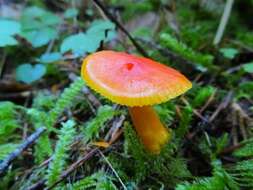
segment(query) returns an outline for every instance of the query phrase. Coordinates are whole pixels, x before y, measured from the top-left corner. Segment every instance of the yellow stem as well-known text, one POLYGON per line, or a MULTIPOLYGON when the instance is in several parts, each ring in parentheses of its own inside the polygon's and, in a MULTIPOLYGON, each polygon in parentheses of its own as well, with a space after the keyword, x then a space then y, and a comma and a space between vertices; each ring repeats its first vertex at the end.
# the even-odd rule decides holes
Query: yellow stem
POLYGON ((146 148, 150 152, 155 154, 159 154, 162 147, 169 140, 171 135, 169 131, 164 127, 154 109, 150 106, 145 106, 141 107, 129 107, 129 111, 135 128, 139 137, 146 148))

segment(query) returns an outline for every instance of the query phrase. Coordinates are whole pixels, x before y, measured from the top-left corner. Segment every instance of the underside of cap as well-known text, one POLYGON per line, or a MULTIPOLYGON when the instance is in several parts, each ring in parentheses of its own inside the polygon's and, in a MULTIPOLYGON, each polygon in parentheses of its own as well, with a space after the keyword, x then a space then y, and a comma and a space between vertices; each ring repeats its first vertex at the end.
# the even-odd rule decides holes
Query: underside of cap
POLYGON ((82 66, 81 74, 87 85, 94 90, 112 101, 119 104, 129 106, 142 106, 158 104, 165 102, 182 94, 192 87, 191 82, 183 75, 177 71, 169 67, 149 59, 135 56, 124 53, 111 51, 101 51, 90 55, 84 59, 82 66))

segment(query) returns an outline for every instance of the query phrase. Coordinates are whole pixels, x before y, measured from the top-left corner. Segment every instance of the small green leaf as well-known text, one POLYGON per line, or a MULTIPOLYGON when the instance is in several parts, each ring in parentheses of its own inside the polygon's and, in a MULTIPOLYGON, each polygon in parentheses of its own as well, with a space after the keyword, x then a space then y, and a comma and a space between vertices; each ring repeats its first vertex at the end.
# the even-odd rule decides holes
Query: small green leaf
POLYGON ((54 52, 52 53, 47 53, 42 55, 39 59, 40 62, 45 63, 50 63, 58 61, 62 59, 62 55, 58 52, 54 52))
POLYGON ((114 32, 115 26, 112 22, 108 21, 100 20, 95 20, 91 25, 89 29, 87 30, 86 34, 91 38, 94 40, 95 40, 100 43, 102 40, 107 41, 112 40, 116 35, 115 30, 114 32), (106 32, 107 30, 107 34, 106 32))
POLYGON ((24 10, 22 14, 22 16, 27 17, 27 18, 30 17, 42 17, 45 12, 43 9, 35 6, 31 6, 33 7, 29 7, 24 10))
POLYGON ((84 54, 86 52, 94 52, 99 46, 100 42, 100 38, 94 35, 92 39, 91 36, 87 36, 87 35, 83 33, 79 33, 79 34, 72 35, 64 39, 63 43, 61 45, 60 49, 61 53, 64 53, 68 51, 72 51, 72 52, 77 54, 80 55, 84 54))
POLYGON ((57 26, 61 23, 61 19, 59 17, 52 13, 42 9, 38 7, 29 7, 23 11, 21 18, 21 22, 22 28, 21 36, 24 37, 27 41, 31 43, 33 47, 37 48, 47 44, 49 41, 55 39, 57 36, 57 26))
POLYGON ((109 21, 99 20, 95 20, 97 21, 92 22, 90 27, 87 31, 86 33, 89 34, 93 34, 99 32, 104 32, 106 30, 111 30, 115 29, 115 25, 111 22, 109 21))
POLYGON ((74 8, 69 8, 71 9, 67 9, 64 13, 64 17, 67 18, 73 18, 77 16, 79 12, 78 11, 78 10, 74 8))
POLYGON ((22 14, 21 18, 22 30, 40 30, 41 28, 48 27, 54 27, 60 24, 61 23, 61 19, 59 17, 52 13, 35 6, 34 7, 30 7, 25 9, 22 14))
POLYGON ((253 73, 253 62, 251 62, 246 64, 245 64, 242 66, 245 72, 252 73, 253 73))
POLYGON ((0 35, 0 47, 4 47, 10 45, 17 45, 18 43, 14 37, 7 35, 0 35))
POLYGON ((44 65, 40 64, 37 64, 33 66, 30 64, 23 64, 19 66, 18 67, 16 70, 16 79, 25 83, 29 84, 35 81, 40 79, 46 73, 46 69, 44 65))
POLYGON ((239 53, 237 49, 231 48, 221 48, 220 51, 223 55, 225 58, 231 59, 235 58, 235 56, 239 53))
POLYGON ((14 37, 12 36, 18 34, 19 34, 21 29, 20 23, 12 20, 0 19, 0 47, 4 47, 10 45, 17 45, 18 43, 14 37))
POLYGON ((101 40, 108 40, 112 39, 115 35, 113 33, 109 33, 114 31, 115 25, 112 23, 108 21, 97 20, 92 23, 90 27, 87 31, 86 33, 81 33, 72 35, 64 39, 60 49, 61 53, 65 53, 69 51, 71 51, 76 54, 78 55, 82 55, 87 52, 91 53, 97 50, 99 48, 101 40), (108 30, 108 33, 107 38, 105 31, 108 30))
POLYGON ((0 36, 4 35, 7 36, 7 35, 9 36, 17 34, 19 34, 21 30, 21 26, 19 22, 11 20, 1 19, 0 20, 0 36))
POLYGON ((40 30, 36 30, 26 31, 22 33, 22 36, 31 43, 33 47, 37 48, 47 44, 50 40, 52 40, 57 37, 57 33, 56 29, 50 28, 51 27, 46 27, 40 30))

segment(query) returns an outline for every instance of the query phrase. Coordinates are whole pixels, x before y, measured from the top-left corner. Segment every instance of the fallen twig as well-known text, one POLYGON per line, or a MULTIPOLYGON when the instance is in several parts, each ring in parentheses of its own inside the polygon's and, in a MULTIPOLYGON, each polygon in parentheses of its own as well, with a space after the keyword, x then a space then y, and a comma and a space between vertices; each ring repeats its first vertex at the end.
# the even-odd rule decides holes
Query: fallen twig
POLYGON ((96 110, 101 106, 102 106, 102 105, 98 99, 96 98, 88 88, 84 86, 82 89, 82 91, 89 101, 90 102, 92 103, 92 106, 94 106, 96 110))
POLYGON ((46 189, 47 190, 53 189, 53 188, 67 177, 76 169, 81 165, 84 164, 82 163, 89 159, 96 154, 97 154, 99 149, 98 148, 94 148, 96 149, 93 149, 89 152, 83 157, 71 165, 67 170, 62 173, 60 177, 53 185, 46 189))
POLYGON ((233 122, 233 126, 235 129, 235 126, 239 126, 240 133, 245 141, 246 138, 247 140, 248 135, 249 131, 248 133, 249 128, 247 128, 247 125, 251 125, 249 124, 253 121, 252 120, 248 115, 241 107, 237 102, 233 102, 231 106, 233 112, 231 113, 234 113, 233 122))
POLYGON ((5 99, 7 100, 11 99, 26 98, 30 96, 32 92, 33 91, 22 91, 24 92, 20 92, 4 93, 0 93, 0 98, 1 100, 5 99))
MULTIPOLYGON (((93 156, 98 153, 99 148, 94 148, 96 149, 93 149, 86 154, 80 159, 73 163, 68 169, 63 172, 58 180, 51 186, 45 189, 48 190, 53 189, 54 187, 66 178, 76 169, 86 161, 90 159, 93 156)), ((28 190, 35 190, 41 188, 41 189, 46 187, 45 186, 46 180, 44 179, 42 180, 41 180, 35 184, 31 186, 28 190)))
POLYGON ((216 117, 220 112, 221 110, 226 108, 229 104, 232 99, 233 95, 233 93, 231 90, 227 95, 222 101, 218 107, 214 113, 213 111, 213 113, 209 119, 210 124, 216 117))
POLYGON ((247 51, 252 52, 253 52, 253 48, 237 40, 235 40, 229 39, 229 43, 230 42, 238 46, 239 46, 247 51))
POLYGON ((126 118, 124 115, 120 115, 120 117, 119 118, 115 118, 113 121, 112 126, 108 132, 105 137, 105 141, 110 141, 110 143, 110 145, 112 140, 113 142, 113 138, 114 140, 116 134, 118 131, 122 126, 126 118))
POLYGON ((214 45, 218 45, 220 42, 225 30, 228 20, 229 19, 233 4, 234 0, 227 0, 221 20, 218 28, 213 42, 214 45))
POLYGON ((202 107, 199 112, 200 112, 201 115, 204 111, 211 103, 213 101, 216 94, 216 89, 208 99, 204 105, 203 107, 202 105, 202 107))
POLYGON ((59 180, 56 181, 53 185, 46 189, 47 190, 51 189, 53 188, 67 177, 84 162, 89 159, 97 153, 99 149, 97 148, 96 148, 92 150, 85 155, 85 156, 74 163, 65 171, 62 174, 59 179, 59 180))
POLYGON ((16 158, 26 149, 38 139, 41 134, 46 130, 44 129, 46 128, 43 127, 39 128, 31 135, 17 148, 2 161, 0 165, 0 175, 3 174, 13 160, 16 158))
POLYGON ((231 67, 224 72, 226 74, 231 74, 240 70, 243 68, 243 64, 239 64, 241 65, 236 65, 235 67, 231 67))
POLYGON ((0 78, 2 78, 2 71, 3 71, 6 60, 7 55, 6 51, 4 51, 2 56, 0 57, 2 57, 0 63, 0 78))
POLYGON ((234 109, 237 113, 238 111, 239 116, 247 120, 247 121, 251 121, 252 120, 248 115, 242 108, 238 103, 234 102, 232 104, 232 109, 234 109))
POLYGON ((246 140, 242 141, 234 145, 224 148, 219 154, 221 155, 225 154, 229 154, 246 145, 251 142, 253 141, 249 139, 246 140))
MULTIPOLYGON (((199 118, 205 123, 207 123, 211 124, 208 120, 208 119, 203 116, 198 110, 194 109, 193 110, 194 115, 195 115, 199 118)), ((182 95, 181 99, 184 103, 185 105, 190 106, 190 104, 182 95)))
POLYGON ((233 145, 223 149, 219 154, 221 155, 228 154, 229 154, 242 147, 246 144, 244 143, 238 143, 240 144, 233 145))
POLYGON ((124 190, 127 190, 128 189, 125 184, 124 184, 122 180, 118 174, 109 161, 101 151, 99 149, 99 152, 100 154, 109 166, 115 175, 118 179, 124 190))
POLYGON ((93 0, 94 4, 99 8, 102 10, 102 11, 108 18, 110 20, 114 23, 115 23, 116 27, 118 27, 130 40, 136 48, 143 56, 148 57, 149 57, 145 50, 140 46, 140 45, 132 36, 119 21, 115 18, 114 17, 106 8, 99 0, 93 0))

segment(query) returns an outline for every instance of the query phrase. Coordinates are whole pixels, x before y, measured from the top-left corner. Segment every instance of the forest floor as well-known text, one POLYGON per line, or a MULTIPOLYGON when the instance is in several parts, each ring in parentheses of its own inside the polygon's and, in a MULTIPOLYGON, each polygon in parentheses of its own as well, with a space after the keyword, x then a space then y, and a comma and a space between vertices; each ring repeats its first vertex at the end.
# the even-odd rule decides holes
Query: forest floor
POLYGON ((0 4, 0 176, 0 190, 33 189, 94 189, 101 190, 122 189, 126 190, 137 189, 216 190, 253 190, 253 19, 253 1, 213 0, 188 1, 184 0, 148 0, 142 1, 92 0, 88 1, 68 0, 42 1, 38 0, 14 1, 2 0, 0 4), (153 154, 145 149, 134 128, 127 108, 112 102, 89 88, 81 76, 82 60, 89 55, 100 50, 113 50, 146 57, 176 69, 186 76, 193 84, 192 88, 184 94, 167 102, 153 106, 162 122, 172 133, 171 139, 162 148, 160 154, 153 154))

